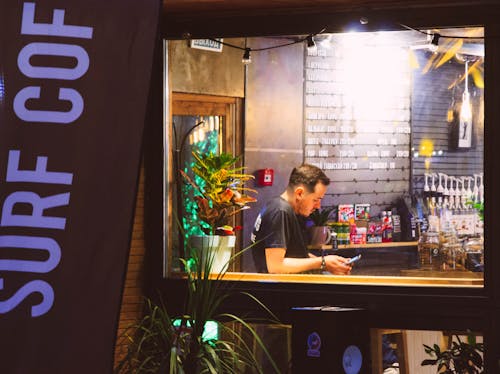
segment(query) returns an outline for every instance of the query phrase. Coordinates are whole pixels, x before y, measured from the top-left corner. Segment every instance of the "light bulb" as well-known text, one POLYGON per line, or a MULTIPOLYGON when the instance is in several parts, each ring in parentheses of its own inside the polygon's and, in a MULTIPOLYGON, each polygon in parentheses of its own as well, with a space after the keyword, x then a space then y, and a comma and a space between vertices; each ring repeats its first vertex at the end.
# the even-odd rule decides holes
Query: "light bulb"
POLYGON ((316 55, 317 51, 317 47, 312 35, 308 35, 306 39, 307 45, 308 55, 316 55))
POLYGON ((250 54, 251 50, 250 48, 245 48, 244 55, 243 53, 242 63, 246 65, 251 63, 251 58, 250 54))

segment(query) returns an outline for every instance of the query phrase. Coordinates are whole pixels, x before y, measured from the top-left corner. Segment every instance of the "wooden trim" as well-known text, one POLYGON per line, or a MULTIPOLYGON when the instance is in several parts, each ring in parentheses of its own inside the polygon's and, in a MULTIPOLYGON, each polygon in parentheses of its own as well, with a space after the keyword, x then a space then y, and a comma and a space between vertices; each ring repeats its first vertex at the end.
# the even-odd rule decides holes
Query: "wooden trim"
POLYGON ((176 92, 172 92, 172 101, 182 101, 201 102, 218 103, 231 104, 235 104, 238 99, 234 97, 218 96, 214 95, 196 94, 184 93, 176 92))
MULTIPOLYGON (((202 116, 220 116, 224 117, 220 130, 220 144, 222 151, 231 153, 238 156, 243 155, 243 99, 235 97, 227 97, 212 95, 194 94, 188 93, 172 92, 171 97, 171 116, 179 115, 202 116)), ((231 270, 235 270, 240 269, 241 265, 239 257, 231 266, 231 270)), ((241 225, 241 217, 234 217, 233 226, 237 225, 241 225)), ((169 245, 168 255, 169 260, 168 263, 171 264, 172 254, 171 248, 169 245)), ((240 251, 241 247, 241 237, 235 248, 236 252, 240 251)), ((173 124, 169 120, 169 127, 168 132, 171 138, 173 124)), ((172 229, 172 215, 170 213, 168 227, 172 229)), ((171 202, 173 195, 169 196, 168 207, 172 206, 171 202)), ((171 267, 167 272, 169 277, 171 274, 171 267)), ((170 163, 170 171, 172 168, 173 163, 170 163)), ((173 229, 168 231, 172 233, 173 229)), ((169 145, 172 146, 171 140, 169 145)))
MULTIPOLYGON (((353 285, 364 286, 411 286, 440 287, 444 286, 449 287, 460 287, 483 288, 484 282, 482 278, 473 277, 456 278, 449 274, 437 275, 427 277, 421 276, 410 276, 406 277, 390 276, 373 276, 351 275, 346 276, 317 274, 273 274, 257 273, 227 272, 222 278, 222 280, 264 283, 296 283, 319 284, 353 285)), ((186 278, 183 274, 173 274, 173 278, 186 278)), ((210 278, 215 279, 221 276, 214 274, 210 278)))

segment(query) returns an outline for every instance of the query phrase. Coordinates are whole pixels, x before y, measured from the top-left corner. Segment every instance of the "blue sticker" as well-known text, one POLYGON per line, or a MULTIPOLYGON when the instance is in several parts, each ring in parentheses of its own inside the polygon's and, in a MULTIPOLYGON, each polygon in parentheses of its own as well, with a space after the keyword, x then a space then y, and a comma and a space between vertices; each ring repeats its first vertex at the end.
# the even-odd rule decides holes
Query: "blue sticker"
POLYGON ((307 356, 310 357, 320 357, 321 339, 318 333, 314 332, 308 336, 307 341, 308 350, 307 351, 307 356))
POLYGON ((357 346, 351 345, 345 349, 343 356, 343 366, 345 374, 358 374, 362 366, 362 360, 363 362, 362 354, 360 350, 357 346))

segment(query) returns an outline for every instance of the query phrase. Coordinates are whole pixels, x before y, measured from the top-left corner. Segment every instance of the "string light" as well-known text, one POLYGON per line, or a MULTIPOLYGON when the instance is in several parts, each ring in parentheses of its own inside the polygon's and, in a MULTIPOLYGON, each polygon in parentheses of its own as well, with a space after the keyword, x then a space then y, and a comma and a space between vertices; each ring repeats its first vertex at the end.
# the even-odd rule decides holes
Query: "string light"
POLYGON ((247 65, 251 63, 251 58, 250 54, 251 50, 250 48, 245 48, 243 56, 242 61, 243 64, 247 65))
POLYGON ((439 38, 442 36, 438 33, 434 33, 432 37, 431 44, 436 46, 437 47, 439 43, 439 38))
MULTIPOLYGON (((327 30, 327 26, 319 32, 310 34, 305 37, 286 43, 267 47, 259 48, 242 47, 235 45, 213 38, 209 38, 207 39, 235 49, 239 49, 244 51, 242 61, 242 63, 247 64, 251 63, 251 58, 250 54, 251 52, 275 49, 305 42, 309 51, 313 50, 317 48, 314 37, 323 33, 327 30)), ((400 23, 396 23, 398 26, 427 35, 431 40, 431 46, 433 51, 436 52, 437 50, 440 38, 459 39, 484 39, 484 36, 460 36, 444 35, 434 32, 430 32, 417 29, 400 23)), ((365 17, 361 17, 359 21, 363 25, 368 24, 368 19, 365 17)), ((187 33, 185 37, 190 39, 191 35, 187 33)))
POLYGON ((309 49, 316 48, 316 44, 313 38, 313 35, 308 35, 306 38, 307 44, 307 48, 309 49))
POLYGON ((306 38, 307 48, 308 54, 311 55, 315 55, 317 52, 317 47, 312 35, 308 35, 306 38))

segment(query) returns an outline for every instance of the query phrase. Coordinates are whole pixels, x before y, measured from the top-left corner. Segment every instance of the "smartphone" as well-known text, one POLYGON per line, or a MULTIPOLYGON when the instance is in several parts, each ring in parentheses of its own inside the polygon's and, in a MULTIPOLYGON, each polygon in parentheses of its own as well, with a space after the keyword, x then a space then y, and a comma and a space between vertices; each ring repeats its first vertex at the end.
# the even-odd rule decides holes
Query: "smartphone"
POLYGON ((361 259, 361 254, 358 255, 349 259, 346 263, 348 265, 353 263, 361 259))

